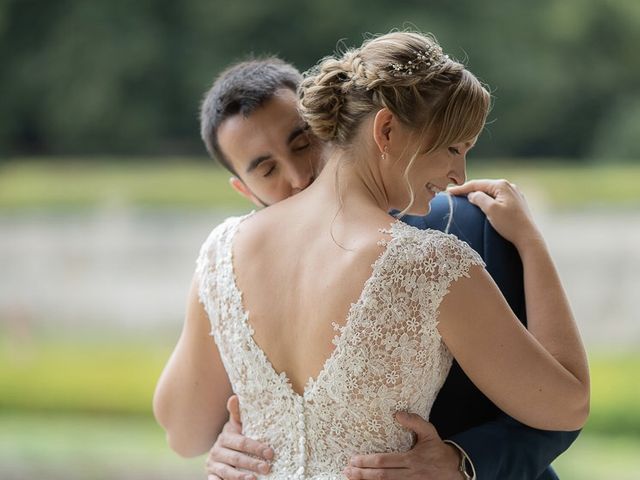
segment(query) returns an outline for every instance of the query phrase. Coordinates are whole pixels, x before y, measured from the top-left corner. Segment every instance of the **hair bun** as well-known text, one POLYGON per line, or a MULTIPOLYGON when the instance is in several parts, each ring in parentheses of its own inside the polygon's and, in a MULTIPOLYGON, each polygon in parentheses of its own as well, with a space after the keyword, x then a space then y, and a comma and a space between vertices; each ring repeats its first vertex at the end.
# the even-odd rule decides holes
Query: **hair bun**
POLYGON ((348 93, 354 80, 353 61, 358 52, 349 51, 341 58, 327 57, 306 73, 305 77, 298 90, 300 100, 299 107, 301 114, 315 135, 323 141, 332 141, 340 137, 341 128, 346 120, 344 116, 344 107, 348 99, 348 93))
POLYGON ((323 59, 307 73, 298 90, 300 113, 318 139, 343 146, 348 144, 356 134, 361 123, 366 117, 381 108, 387 108, 404 124, 413 128, 431 129, 435 139, 432 148, 439 148, 450 140, 461 139, 467 140, 477 135, 484 125, 490 104, 490 95, 478 80, 460 63, 449 58, 433 37, 414 32, 393 32, 367 39, 360 48, 348 50, 323 59))

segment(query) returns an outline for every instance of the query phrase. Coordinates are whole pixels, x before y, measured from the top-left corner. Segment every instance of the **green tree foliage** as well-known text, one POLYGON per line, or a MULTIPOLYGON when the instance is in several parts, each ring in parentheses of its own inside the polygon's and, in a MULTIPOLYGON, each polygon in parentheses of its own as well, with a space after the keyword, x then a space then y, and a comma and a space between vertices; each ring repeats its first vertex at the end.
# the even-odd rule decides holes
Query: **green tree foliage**
POLYGON ((0 0, 0 155, 36 154, 204 154, 198 135, 197 111, 201 97, 217 73, 227 64, 252 54, 277 54, 304 69, 342 45, 360 45, 364 35, 410 26, 434 33, 451 55, 467 61, 474 72, 490 85, 496 99, 491 122, 479 145, 478 154, 489 156, 563 156, 579 159, 594 156, 638 156, 637 139, 640 90, 640 3, 635 0, 540 0, 536 3, 510 0, 447 0, 388 2, 381 0, 327 0, 319 2, 240 0, 233 2, 218 0, 149 0, 138 2, 119 0, 0 0), (626 110, 631 98, 634 112, 626 110))

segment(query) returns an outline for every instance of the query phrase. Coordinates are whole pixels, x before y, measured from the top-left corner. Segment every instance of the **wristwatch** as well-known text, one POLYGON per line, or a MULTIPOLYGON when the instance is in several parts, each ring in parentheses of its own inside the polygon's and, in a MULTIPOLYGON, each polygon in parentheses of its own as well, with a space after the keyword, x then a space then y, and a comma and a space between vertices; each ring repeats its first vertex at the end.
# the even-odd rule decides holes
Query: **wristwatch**
POLYGON ((447 439, 443 442, 452 445, 457 450, 460 456, 460 462, 458 468, 458 470, 464 480, 476 480, 475 474, 475 470, 473 465, 467 454, 462 447, 452 440, 447 439))
POLYGON ((460 460, 459 470, 465 480, 472 480, 474 472, 473 473, 473 468, 468 459, 467 455, 462 451, 460 451, 461 461, 460 460))

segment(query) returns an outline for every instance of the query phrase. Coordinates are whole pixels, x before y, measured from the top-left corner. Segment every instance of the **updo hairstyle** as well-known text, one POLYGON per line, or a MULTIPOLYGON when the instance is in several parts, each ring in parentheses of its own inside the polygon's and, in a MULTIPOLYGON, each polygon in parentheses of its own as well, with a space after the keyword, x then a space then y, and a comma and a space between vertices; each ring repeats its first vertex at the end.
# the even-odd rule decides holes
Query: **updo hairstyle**
POLYGON ((404 124, 422 134, 428 133, 430 140, 427 151, 431 152, 445 146, 475 138, 483 128, 490 106, 490 94, 477 78, 460 63, 444 55, 441 48, 433 37, 413 32, 393 32, 364 41, 361 47, 323 59, 307 73, 298 90, 300 112, 314 134, 322 140, 343 147, 348 147, 364 119, 386 106, 404 124))

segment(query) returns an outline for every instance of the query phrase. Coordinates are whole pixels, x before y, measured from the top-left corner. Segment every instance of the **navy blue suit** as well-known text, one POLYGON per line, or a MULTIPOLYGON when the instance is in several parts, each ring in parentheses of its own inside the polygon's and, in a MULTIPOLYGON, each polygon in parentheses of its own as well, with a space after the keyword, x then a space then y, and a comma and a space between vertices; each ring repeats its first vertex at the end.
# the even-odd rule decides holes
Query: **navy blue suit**
MULTIPOLYGON (((525 426, 503 413, 483 394, 475 386, 454 361, 446 382, 437 397, 429 418, 442 438, 453 440, 465 450, 474 464, 478 480, 506 479, 523 480, 539 480, 558 479, 550 465, 553 460, 568 448, 577 437, 579 432, 562 432, 538 430, 525 426)), ((526 315, 522 263, 515 247, 499 235, 490 224, 481 210, 467 201, 466 197, 452 197, 454 207, 450 233, 465 241, 482 256, 488 271, 502 292, 517 317, 526 325, 526 315)), ((426 217, 404 216, 402 221, 419 228, 445 230, 449 216, 449 203, 446 195, 440 193, 431 203, 431 212, 426 217)))

